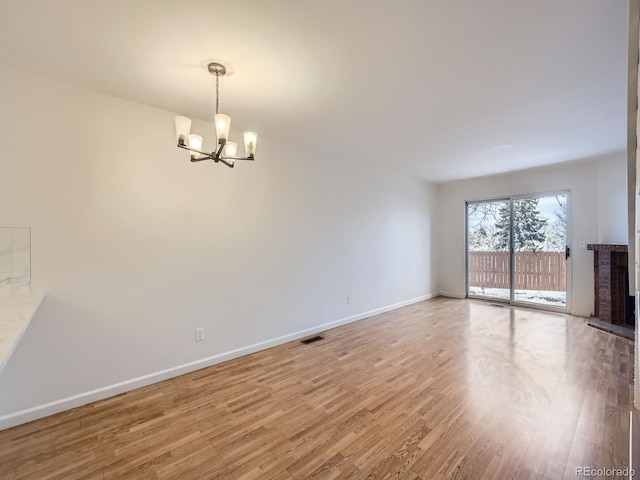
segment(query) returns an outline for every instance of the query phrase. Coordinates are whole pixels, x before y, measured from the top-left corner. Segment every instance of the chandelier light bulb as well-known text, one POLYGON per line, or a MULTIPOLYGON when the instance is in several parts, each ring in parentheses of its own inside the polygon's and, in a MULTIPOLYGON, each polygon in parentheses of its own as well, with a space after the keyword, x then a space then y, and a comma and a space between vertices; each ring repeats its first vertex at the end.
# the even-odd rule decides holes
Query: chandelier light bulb
MULTIPOLYGON (((197 150, 202 150, 203 138, 202 136, 194 134, 190 134, 188 138, 189 138, 189 148, 191 148, 197 150)), ((191 151, 190 154, 191 154, 191 158, 197 157, 199 153, 191 151)))
POLYGON ((237 142, 227 141, 226 145, 225 146, 223 156, 228 157, 235 157, 237 154, 237 142))
POLYGON ((186 145, 187 144, 192 122, 188 117, 180 116, 175 116, 176 135, 178 143, 182 143, 186 145))
POLYGON ((215 121, 216 133, 219 144, 221 140, 227 140, 228 138, 230 127, 231 119, 228 115, 222 114, 215 114, 215 121))
POLYGON ((244 132, 245 153, 248 157, 252 157, 255 155, 257 143, 257 134, 254 132, 244 132))

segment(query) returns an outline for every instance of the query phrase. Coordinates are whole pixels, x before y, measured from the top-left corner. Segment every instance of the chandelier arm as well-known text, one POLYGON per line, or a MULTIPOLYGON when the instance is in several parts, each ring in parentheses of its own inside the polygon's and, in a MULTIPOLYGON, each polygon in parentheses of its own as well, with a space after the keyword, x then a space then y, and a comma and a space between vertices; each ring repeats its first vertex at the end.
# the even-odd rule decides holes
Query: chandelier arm
POLYGON ((233 169, 234 165, 234 164, 225 160, 225 159, 221 158, 217 158, 210 155, 207 155, 207 156, 195 158, 191 158, 191 162, 199 162, 207 160, 211 160, 217 163, 220 162, 233 169))
POLYGON ((226 140, 225 139, 221 139, 219 142, 219 146, 217 151, 211 153, 215 153, 215 157, 219 159, 220 158, 222 157, 222 151, 223 151, 226 144, 226 140))
POLYGON ((231 168, 234 168, 234 163, 230 162, 229 162, 225 159, 221 157, 217 157, 219 158, 215 159, 216 163, 217 161, 221 162, 227 166, 231 168))
POLYGON ((226 143, 224 139, 220 141, 220 144, 217 152, 212 152, 210 153, 188 147, 188 146, 181 142, 177 144, 178 147, 186 150, 200 154, 202 157, 191 158, 191 162, 198 162, 208 160, 220 161, 229 167, 233 169, 234 164, 228 160, 236 161, 234 160, 253 160, 253 158, 245 158, 223 157, 221 155, 226 143))
POLYGON ((251 161, 255 161, 255 158, 253 157, 220 157, 221 159, 232 160, 234 161, 239 160, 251 161))
POLYGON ((195 149, 191 148, 186 145, 182 143, 178 143, 177 146, 180 148, 206 156, 210 158, 212 158, 216 157, 215 152, 210 153, 195 149))

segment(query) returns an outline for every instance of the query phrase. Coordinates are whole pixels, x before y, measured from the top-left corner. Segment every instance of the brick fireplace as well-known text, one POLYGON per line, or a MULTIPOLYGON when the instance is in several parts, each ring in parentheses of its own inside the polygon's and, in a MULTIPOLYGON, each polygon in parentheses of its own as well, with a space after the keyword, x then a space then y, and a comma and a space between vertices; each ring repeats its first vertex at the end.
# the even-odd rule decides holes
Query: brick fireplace
POLYGON ((628 290, 628 245, 598 244, 589 244, 586 249, 594 251, 594 276, 595 316, 602 321, 614 325, 626 325, 629 313, 628 290))

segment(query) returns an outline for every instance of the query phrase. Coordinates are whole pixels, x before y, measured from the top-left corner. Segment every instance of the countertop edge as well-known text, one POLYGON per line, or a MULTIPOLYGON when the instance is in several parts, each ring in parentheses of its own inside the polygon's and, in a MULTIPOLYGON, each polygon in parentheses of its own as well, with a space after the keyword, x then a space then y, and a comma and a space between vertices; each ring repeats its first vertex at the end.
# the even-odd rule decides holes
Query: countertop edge
POLYGON ((34 296, 34 300, 32 305, 30 314, 29 314, 20 331, 14 340, 9 350, 5 356, 0 361, 0 374, 1 374, 15 350, 16 346, 17 346, 29 325, 35 314, 38 310, 45 296, 45 292, 39 290, 35 290, 30 294, 34 296))

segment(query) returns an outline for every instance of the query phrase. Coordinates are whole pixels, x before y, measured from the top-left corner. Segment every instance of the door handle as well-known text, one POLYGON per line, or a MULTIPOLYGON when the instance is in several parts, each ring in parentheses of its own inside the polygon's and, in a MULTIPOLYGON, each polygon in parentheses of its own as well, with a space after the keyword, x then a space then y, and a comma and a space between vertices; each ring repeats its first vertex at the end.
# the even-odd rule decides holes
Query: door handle
POLYGON ((566 246, 565 251, 565 259, 568 259, 570 256, 571 255, 571 251, 569 246, 566 246))

